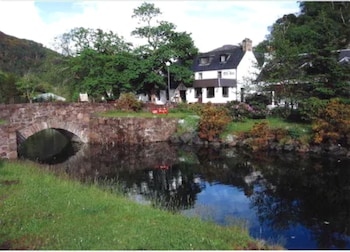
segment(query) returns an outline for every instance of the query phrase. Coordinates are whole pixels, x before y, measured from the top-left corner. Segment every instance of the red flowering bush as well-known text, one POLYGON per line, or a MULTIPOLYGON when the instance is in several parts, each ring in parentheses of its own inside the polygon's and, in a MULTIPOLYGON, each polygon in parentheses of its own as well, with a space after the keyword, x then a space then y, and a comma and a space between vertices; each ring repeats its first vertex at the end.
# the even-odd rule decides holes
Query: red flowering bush
POLYGON ((262 106, 252 106, 246 103, 233 101, 234 102, 228 102, 226 106, 228 108, 233 119, 233 121, 237 121, 242 122, 248 119, 259 119, 266 118, 267 111, 266 109, 261 107, 262 106))

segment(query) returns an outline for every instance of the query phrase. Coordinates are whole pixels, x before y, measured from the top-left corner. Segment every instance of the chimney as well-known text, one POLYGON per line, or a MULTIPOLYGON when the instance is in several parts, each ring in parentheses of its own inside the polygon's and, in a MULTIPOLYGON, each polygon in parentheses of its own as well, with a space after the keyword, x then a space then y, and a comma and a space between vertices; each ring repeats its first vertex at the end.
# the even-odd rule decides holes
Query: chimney
POLYGON ((244 52, 248 51, 252 51, 252 40, 248 39, 250 38, 245 38, 242 42, 242 49, 244 52))

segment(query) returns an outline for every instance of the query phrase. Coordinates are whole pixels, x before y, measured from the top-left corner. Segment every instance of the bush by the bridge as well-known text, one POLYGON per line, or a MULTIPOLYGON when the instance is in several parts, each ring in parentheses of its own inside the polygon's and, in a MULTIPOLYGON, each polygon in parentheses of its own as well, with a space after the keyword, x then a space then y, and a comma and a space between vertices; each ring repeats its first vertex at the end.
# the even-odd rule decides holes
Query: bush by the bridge
POLYGON ((224 132, 224 131, 228 125, 232 120, 231 115, 230 117, 229 112, 225 107, 212 105, 211 102, 203 105, 201 109, 200 116, 200 120, 198 125, 199 129, 199 137, 206 140, 211 141, 218 139, 220 134, 224 132))
POLYGON ((119 96, 121 97, 115 102, 115 105, 118 110, 129 111, 133 111, 138 112, 136 111, 141 111, 142 107, 142 102, 138 100, 134 94, 132 93, 123 93, 119 96))

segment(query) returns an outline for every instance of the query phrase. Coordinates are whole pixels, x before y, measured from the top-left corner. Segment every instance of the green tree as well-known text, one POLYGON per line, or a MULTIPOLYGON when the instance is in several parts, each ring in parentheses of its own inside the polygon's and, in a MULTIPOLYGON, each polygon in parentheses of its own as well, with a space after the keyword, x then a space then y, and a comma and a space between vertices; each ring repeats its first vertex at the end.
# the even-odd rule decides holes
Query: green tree
POLYGON ((181 82, 188 85, 192 84, 192 73, 190 69, 194 56, 198 53, 198 49, 194 45, 194 43, 189 33, 183 32, 175 32, 176 26, 172 23, 165 21, 160 21, 156 19, 161 13, 160 9, 149 3, 144 3, 134 10, 133 18, 137 18, 141 26, 132 31, 132 35, 147 41, 147 43, 135 49, 136 55, 140 58, 142 65, 139 71, 143 88, 139 91, 150 93, 166 87, 167 79, 167 71, 166 62, 174 62, 169 68, 173 80, 177 83, 181 82))
POLYGON ((117 96, 122 92, 130 91, 132 87, 132 79, 134 74, 129 71, 131 64, 135 62, 131 49, 131 44, 124 41, 124 39, 111 31, 105 32, 100 29, 93 30, 80 27, 72 29, 71 31, 56 38, 57 43, 66 56, 66 66, 63 70, 67 75, 71 76, 72 84, 70 88, 75 97, 81 92, 87 92, 93 98, 109 97, 112 94, 117 96))
POLYGON ((108 97, 112 95, 118 97, 119 97, 120 93, 126 92, 130 92, 135 88, 132 84, 137 76, 132 64, 136 62, 135 58, 130 52, 122 52, 116 55, 109 55, 103 54, 91 49, 86 49, 81 52, 79 56, 72 59, 72 69, 75 75, 76 83, 76 90, 87 93, 94 98, 100 98, 101 96, 108 97))
POLYGON ((79 54, 86 49, 91 49, 103 54, 112 55, 125 51, 131 51, 131 44, 124 41, 124 38, 119 36, 111 31, 105 32, 99 28, 95 30, 90 28, 77 27, 72 29, 68 32, 56 37, 55 40, 55 46, 57 50, 61 50, 62 54, 68 56, 75 56, 79 54))
POLYGON ((276 21, 271 28, 267 40, 262 43, 258 46, 259 50, 270 54, 270 59, 264 67, 263 73, 264 81, 268 83, 278 83, 278 93, 283 99, 288 101, 292 104, 310 97, 316 97, 320 99, 330 99, 336 97, 349 98, 349 83, 350 77, 349 64, 339 64, 338 60, 339 50, 346 48, 350 45, 350 6, 349 2, 300 2, 300 15, 288 14, 276 21))
POLYGON ((32 103, 34 96, 39 92, 45 92, 48 88, 48 84, 43 82, 36 74, 31 73, 27 73, 21 78, 16 82, 17 89, 21 92, 23 97, 31 103, 32 103))
POLYGON ((19 99, 20 94, 15 84, 16 82, 16 76, 13 74, 8 74, 1 72, 0 73, 0 103, 14 103, 19 101, 18 97, 19 99))
POLYGON ((263 66, 262 75, 263 82, 260 83, 262 89, 273 89, 276 95, 275 99, 279 101, 283 100, 287 108, 293 109, 294 105, 303 97, 303 95, 299 87, 306 80, 305 71, 300 67, 300 54, 302 49, 288 39, 288 33, 291 28, 296 17, 292 14, 291 14, 277 20, 271 28, 271 32, 268 38, 268 40, 258 45, 259 50, 269 53, 269 58, 267 58, 267 63, 263 66))

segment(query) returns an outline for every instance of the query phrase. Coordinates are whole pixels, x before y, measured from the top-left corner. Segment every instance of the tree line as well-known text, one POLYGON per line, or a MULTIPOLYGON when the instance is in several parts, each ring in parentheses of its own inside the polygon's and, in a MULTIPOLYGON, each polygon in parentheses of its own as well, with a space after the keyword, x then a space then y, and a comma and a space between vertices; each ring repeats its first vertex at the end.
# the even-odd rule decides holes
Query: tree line
POLYGON ((339 63, 339 57, 341 50, 350 49, 350 2, 307 2, 300 2, 300 12, 298 15, 292 14, 287 14, 277 20, 270 28, 270 33, 265 40, 258 45, 256 50, 264 53, 270 56, 262 70, 260 84, 262 89, 271 88, 271 83, 275 83, 272 86, 276 92, 277 99, 282 99, 286 101, 286 107, 291 108, 290 112, 297 112, 306 120, 311 120, 317 113, 318 108, 325 105, 330 99, 339 98, 342 102, 350 104, 350 62, 339 63), (264 84, 268 83, 269 87, 264 84), (297 104, 298 110, 295 109, 297 104))
MULTIPOLYGON (((140 25, 130 33, 134 36, 143 40, 144 44, 136 47, 114 32, 80 27, 75 28, 55 38, 56 49, 60 51, 60 56, 52 55, 37 69, 30 68, 20 75, 0 72, 0 102, 7 103, 12 101, 20 94, 29 102, 38 92, 51 91, 57 92, 71 100, 76 100, 79 93, 85 92, 95 99, 102 97, 113 99, 126 92, 153 94, 167 87, 167 61, 172 63, 169 67, 171 82, 175 86, 181 83, 190 87, 194 78, 191 67, 198 51, 189 33, 176 31, 176 24, 159 19, 161 12, 155 5, 145 2, 133 10, 132 18, 137 19, 140 25)), ((350 64, 338 64, 339 50, 350 47, 350 2, 300 2, 300 14, 287 14, 275 21, 270 28, 265 40, 258 45, 254 50, 268 55, 257 84, 264 91, 273 83, 278 99, 284 99, 289 108, 298 103, 305 118, 314 105, 333 98, 340 98, 344 101, 349 100, 350 64)))

